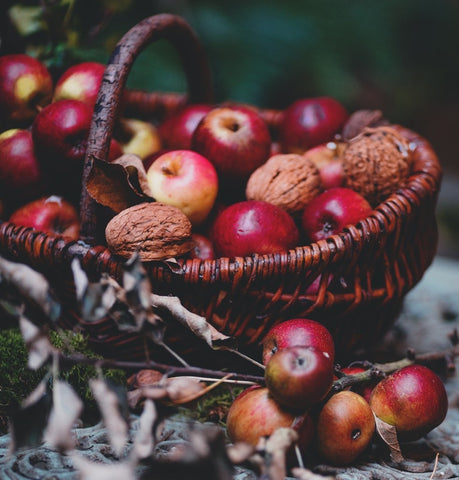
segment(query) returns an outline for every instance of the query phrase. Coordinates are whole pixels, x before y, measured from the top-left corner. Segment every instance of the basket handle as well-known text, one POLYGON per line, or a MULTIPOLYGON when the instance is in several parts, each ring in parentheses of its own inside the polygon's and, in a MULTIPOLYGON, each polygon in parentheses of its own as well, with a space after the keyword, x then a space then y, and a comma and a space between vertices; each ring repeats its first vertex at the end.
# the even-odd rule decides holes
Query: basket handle
POLYGON ((166 39, 174 46, 178 53, 186 77, 188 89, 187 101, 194 103, 212 103, 213 93, 209 64, 203 48, 196 34, 187 22, 181 17, 170 14, 159 14, 147 18, 140 22, 128 31, 120 40, 113 51, 106 68, 102 81, 95 107, 89 134, 83 169, 80 205, 81 227, 81 239, 89 244, 94 244, 96 240, 97 210, 98 205, 87 192, 86 181, 91 170, 94 158, 106 160, 117 114, 119 110, 128 75, 136 58, 149 43, 159 39, 166 39))

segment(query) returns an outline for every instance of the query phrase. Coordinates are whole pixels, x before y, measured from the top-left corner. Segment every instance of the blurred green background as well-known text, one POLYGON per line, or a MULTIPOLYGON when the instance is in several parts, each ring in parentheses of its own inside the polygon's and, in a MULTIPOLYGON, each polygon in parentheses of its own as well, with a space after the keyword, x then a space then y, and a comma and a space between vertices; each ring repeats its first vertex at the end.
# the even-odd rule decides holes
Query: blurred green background
MULTIPOLYGON (((284 108, 296 98, 325 95, 337 98, 351 111, 362 108, 381 109, 390 120, 414 129, 430 140, 440 157, 445 173, 439 201, 438 214, 441 235, 438 253, 459 258, 459 109, 459 2, 451 0, 385 0, 380 2, 364 0, 285 0, 281 2, 269 0, 197 1, 175 0, 42 0, 26 2, 7 1, 0 19, 0 54, 23 51, 39 56, 46 61, 56 76, 70 63, 87 59, 106 62, 115 44, 128 29, 147 16, 167 12, 180 14, 192 25, 204 44, 211 65, 217 101, 232 100, 252 103, 261 107, 284 108)), ((146 49, 139 57, 130 75, 129 86, 148 90, 183 91, 186 87, 175 53, 167 43, 160 41, 146 49)))

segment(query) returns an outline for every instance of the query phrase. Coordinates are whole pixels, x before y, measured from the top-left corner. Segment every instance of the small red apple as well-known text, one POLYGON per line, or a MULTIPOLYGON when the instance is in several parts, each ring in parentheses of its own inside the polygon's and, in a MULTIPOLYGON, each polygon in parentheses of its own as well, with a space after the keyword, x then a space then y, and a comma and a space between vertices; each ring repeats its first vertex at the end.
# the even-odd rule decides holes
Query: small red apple
POLYGON ((351 189, 343 187, 336 187, 325 191, 316 196, 307 204, 303 211, 301 221, 303 230, 309 240, 314 242, 341 231, 348 225, 357 223, 371 214, 373 210, 371 206, 365 198, 351 189))
POLYGON ((231 405, 227 415, 226 424, 228 436, 233 443, 240 442, 244 442, 256 446, 262 437, 269 436, 276 430, 283 427, 289 428, 290 427, 294 428, 299 434, 299 446, 302 451, 305 451, 312 441, 314 433, 314 425, 312 419, 309 414, 304 414, 298 417, 295 414, 281 406, 273 399, 266 387, 254 386, 248 388, 238 395, 231 405))
POLYGON ((190 251, 189 256, 194 259, 209 260, 215 259, 216 257, 212 241, 207 237, 201 234, 197 233, 192 233, 192 240, 194 244, 194 248, 190 251))
POLYGON ((282 146, 283 152, 296 153, 302 153, 306 150, 317 145, 333 140, 333 136, 341 129, 348 117, 348 113, 342 104, 333 98, 327 97, 317 97, 313 98, 306 98, 297 100, 284 110, 279 127, 279 140, 282 146))
POLYGON ((40 108, 46 105, 51 101, 53 89, 53 84, 51 76, 45 65, 37 59, 28 55, 22 54, 8 54, 0 57, 0 118, 1 122, 8 126, 15 125, 24 125, 33 120, 40 108))
POLYGON ((269 158, 271 149, 271 138, 268 126, 255 110, 249 107, 233 105, 234 106, 219 107, 213 109, 203 117, 196 128, 192 138, 192 149, 200 153, 210 160, 216 168, 222 182, 226 184, 233 182, 240 182, 246 180, 251 173, 269 158))
POLYGON ((263 254, 273 253, 290 249, 297 245, 299 237, 299 232, 291 216, 279 207, 263 201, 242 201, 228 206, 218 214, 212 227, 211 236, 217 256, 246 256, 254 253, 263 254))
POLYGON ((325 326, 314 320, 302 318, 295 318, 279 323, 270 329, 262 341, 263 350, 262 352, 263 364, 266 365, 271 357, 278 351, 285 348, 295 346, 310 347, 314 347, 326 353, 333 364, 335 351, 333 337, 325 326))
POLYGON ((123 118, 118 120, 117 126, 115 130, 115 138, 121 146, 124 154, 134 154, 138 156, 143 160, 161 150, 161 140, 157 128, 150 122, 138 119, 130 118, 123 118))
POLYGON ((53 101, 68 99, 80 100, 93 109, 97 98, 101 82, 106 68, 103 64, 95 62, 82 62, 68 68, 60 77, 57 82, 54 90, 53 101))
POLYGON ((447 414, 448 402, 446 391, 442 381, 435 372, 424 366, 415 364, 403 368, 391 374, 379 382, 374 388, 370 398, 370 405, 375 415, 386 423, 395 426, 400 441, 412 441, 420 438, 442 423, 447 414))
POLYGON ((191 149, 192 136, 198 124, 205 115, 213 109, 212 105, 204 104, 191 104, 185 106, 165 119, 159 126, 159 132, 164 148, 175 149, 191 149))
POLYGON ((165 153, 153 161, 147 172, 147 180, 152 195, 157 201, 178 207, 187 215, 193 225, 198 225, 206 219, 213 207, 218 193, 218 177, 215 168, 211 162, 201 155, 191 150, 174 150, 165 153))
POLYGON ((10 217, 9 221, 19 226, 30 227, 46 233, 51 233, 64 236, 76 241, 79 237, 80 221, 78 213, 74 206, 60 197, 56 196, 51 196, 38 199, 26 204, 15 211, 10 217))
POLYGON ((344 148, 344 143, 340 142, 327 142, 329 143, 319 145, 307 150, 303 155, 306 158, 311 160, 315 164, 319 171, 323 188, 325 190, 336 187, 343 187, 344 177, 341 155, 344 148))
POLYGON ((42 171, 39 163, 34 151, 34 147, 32 137, 30 130, 16 129, 11 129, 0 134, 0 195, 8 204, 17 206, 19 202, 23 203, 36 197, 44 191, 44 181, 42 171))
POLYGON ((289 408, 301 411, 305 411, 325 398, 331 387, 333 380, 334 367, 329 354, 315 347, 291 346, 277 351, 267 362, 264 375, 266 386, 273 397, 277 402, 289 408))
POLYGON ((331 396, 320 411, 317 422, 317 445, 319 453, 326 461, 339 466, 351 464, 365 451, 372 441, 375 429, 375 421, 371 408, 363 397, 352 391, 341 391, 331 396))

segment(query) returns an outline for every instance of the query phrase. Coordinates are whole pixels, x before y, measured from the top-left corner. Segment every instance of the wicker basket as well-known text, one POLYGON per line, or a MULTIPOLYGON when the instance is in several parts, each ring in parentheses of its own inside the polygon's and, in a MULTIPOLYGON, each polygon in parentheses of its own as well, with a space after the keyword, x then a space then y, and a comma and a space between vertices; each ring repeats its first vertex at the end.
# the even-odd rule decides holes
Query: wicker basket
MULTIPOLYGON (((238 339, 242 348, 256 346, 271 326, 288 318, 307 317, 319 320, 329 328, 335 339, 338 357, 348 356, 358 348, 373 346, 392 325, 400 310, 405 295, 421 278, 435 255, 438 236, 435 217, 435 206, 441 180, 441 170, 437 157, 426 140, 405 128, 404 132, 416 146, 412 171, 406 184, 379 205, 371 216, 338 234, 321 241, 276 254, 211 260, 179 260, 179 268, 173 268, 162 262, 145 264, 156 293, 177 295, 188 309, 204 316, 221 331, 238 339), (319 277, 321 282, 317 291, 311 290, 310 286, 319 277)), ((84 181, 94 158, 105 160, 115 121, 122 108, 143 115, 162 115, 188 102, 212 103, 211 83, 206 57, 193 31, 180 17, 165 14, 148 18, 133 27, 118 43, 107 66, 94 113, 85 162, 84 181), (161 37, 169 41, 177 48, 188 82, 188 95, 130 92, 125 89, 127 76, 134 60, 147 44, 161 37)), ((104 226, 103 215, 83 186, 81 202, 82 242, 71 241, 4 222, 0 224, 0 255, 29 265, 44 273, 64 299, 66 308, 65 325, 71 327, 78 325, 88 333, 91 343, 108 357, 138 359, 144 356, 144 343, 138 336, 119 332, 110 320, 105 319, 95 324, 83 325, 79 319, 73 292, 70 265, 73 258, 79 258, 83 267, 95 279, 104 271, 120 279, 123 260, 114 257, 103 244, 100 235, 104 226)), ((181 327, 171 326, 166 332, 166 339, 185 354, 189 350, 204 352, 208 348, 181 327)), ((274 129, 280 116, 278 111, 259 111, 274 129)))

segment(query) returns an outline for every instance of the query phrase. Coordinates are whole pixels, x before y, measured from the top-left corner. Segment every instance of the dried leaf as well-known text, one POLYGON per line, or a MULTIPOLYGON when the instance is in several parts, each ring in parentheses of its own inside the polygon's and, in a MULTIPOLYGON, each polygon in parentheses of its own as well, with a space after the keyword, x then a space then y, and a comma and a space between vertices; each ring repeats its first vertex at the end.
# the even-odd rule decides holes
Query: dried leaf
POLYGON ((297 467, 292 469, 292 475, 293 473, 295 479, 302 480, 335 480, 336 478, 337 477, 331 476, 325 476, 318 474, 316 474, 310 470, 303 468, 302 468, 297 467))
POLYGON ((28 367, 33 370, 39 369, 48 359, 55 349, 51 344, 48 338, 43 331, 25 317, 21 316, 19 320, 19 325, 24 342, 28 352, 28 367))
POLYGON ((104 423, 109 433, 109 438, 110 444, 117 456, 120 456, 128 441, 128 425, 125 413, 125 410, 119 390, 105 380, 99 379, 91 379, 88 383, 100 409, 104 423))
POLYGON ((223 334, 216 329, 201 316, 187 310, 181 303, 178 297, 155 295, 157 294, 151 294, 151 299, 153 307, 159 309, 165 309, 177 320, 183 325, 190 329, 194 334, 207 343, 210 347, 214 348, 214 342, 227 340, 231 338, 223 334))
POLYGON ((397 463, 404 461, 404 459, 399 443, 395 426, 389 424, 374 415, 376 425, 376 429, 378 433, 381 438, 388 446, 390 450, 390 454, 393 461, 397 463))
POLYGON ((45 433, 44 440, 52 445, 56 449, 64 451, 74 448, 76 439, 71 433, 72 428, 79 417, 83 409, 83 402, 68 383, 60 380, 55 380, 53 387, 53 404, 45 433))
POLYGON ((106 316, 116 301, 116 293, 112 282, 107 281, 107 277, 104 273, 100 282, 90 283, 85 272, 82 268, 78 259, 73 259, 71 266, 75 283, 77 302, 78 300, 81 318, 86 322, 92 323, 96 322, 106 316))
POLYGON ((284 480, 287 472, 286 463, 286 457, 287 451, 298 439, 298 434, 291 428, 279 428, 273 432, 267 440, 265 446, 265 471, 269 480, 284 480))
POLYGON ((93 157, 93 164, 87 180, 86 188, 91 197, 98 203, 113 210, 114 212, 118 213, 127 208, 138 203, 152 200, 152 197, 148 189, 146 181, 146 173, 142 161, 135 155, 129 154, 109 163, 93 157))
POLYGON ((155 421, 157 420, 157 411, 154 402, 150 400, 146 400, 141 414, 139 420, 139 427, 135 435, 133 446, 131 452, 131 458, 134 460, 143 459, 148 457, 152 454, 154 445, 153 429, 155 421))
POLYGON ((136 480, 137 476, 135 472, 134 465, 130 462, 122 462, 106 463, 94 462, 75 452, 73 452, 70 457, 75 468, 78 471, 80 480, 136 480))
POLYGON ((189 403, 208 391, 205 385, 194 377, 187 377, 183 376, 181 377, 163 378, 163 379, 150 385, 143 386, 127 393, 129 406, 134 407, 140 403, 142 399, 159 400, 177 405, 189 403))
POLYGON ((227 449, 227 453, 228 457, 232 463, 236 465, 241 464, 247 461, 255 452, 255 448, 253 445, 243 442, 236 442, 238 443, 228 445, 227 449))
POLYGON ((47 280, 43 275, 26 265, 9 261, 0 257, 0 276, 9 283, 11 284, 25 297, 41 308, 41 309, 52 321, 56 321, 60 317, 61 311, 61 306, 51 289, 47 280))
POLYGON ((15 453, 19 448, 29 447, 33 448, 39 446, 42 442, 43 434, 47 424, 52 403, 51 396, 45 381, 42 381, 36 388, 22 403, 20 408, 12 414, 10 421, 10 430, 11 436, 10 449, 10 453, 15 453))

